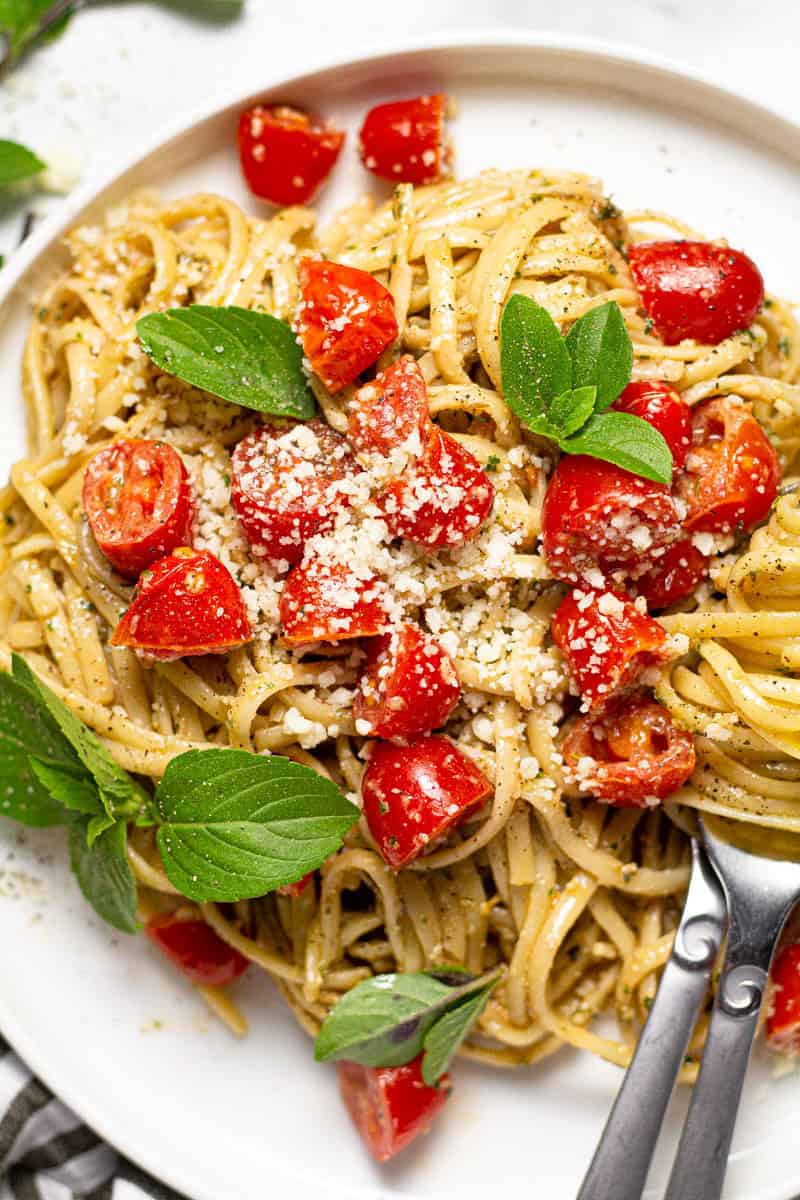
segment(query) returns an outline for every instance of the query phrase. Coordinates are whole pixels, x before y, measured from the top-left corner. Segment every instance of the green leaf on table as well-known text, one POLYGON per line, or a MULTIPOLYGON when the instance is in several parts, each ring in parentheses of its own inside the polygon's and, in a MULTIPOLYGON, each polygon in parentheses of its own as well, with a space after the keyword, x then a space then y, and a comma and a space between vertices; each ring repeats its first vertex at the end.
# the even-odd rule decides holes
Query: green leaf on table
POLYGON ((492 992, 499 981, 498 974, 480 990, 451 1008, 432 1025, 424 1039, 424 1055, 421 1068, 423 1080, 432 1087, 447 1070, 452 1059, 463 1041, 484 1010, 492 992))
POLYGON ((261 757, 240 749, 189 750, 171 761, 156 792, 155 807, 160 824, 156 838, 168 879, 183 895, 198 901, 232 901, 259 896, 284 884, 295 882, 316 868, 341 847, 344 835, 359 818, 359 810, 348 801, 334 784, 310 769, 280 756, 261 757))
POLYGON ((70 854, 72 868, 84 897, 104 920, 122 932, 137 933, 139 926, 136 915, 137 895, 135 881, 126 856, 126 827, 124 822, 117 822, 94 838, 89 846, 88 830, 90 819, 84 817, 75 819, 70 828, 70 854))
POLYGON ((45 169, 46 164, 32 151, 20 143, 0 138, 0 189, 10 185, 35 176, 45 169))
POLYGON ((53 22, 47 22, 47 12, 53 8, 53 0, 0 0, 0 33, 6 38, 8 50, 4 66, 12 66, 29 50, 52 41, 64 31, 73 13, 72 7, 68 7, 64 13, 53 22), (42 22, 46 22, 46 26, 42 28, 42 22))
POLYGON ((559 439, 569 437, 582 427, 593 413, 595 404, 596 390, 593 386, 584 386, 564 393, 556 398, 549 404, 548 421, 555 430, 559 439))
POLYGON ((632 345, 621 310, 616 302, 608 302, 584 314, 575 322, 566 337, 565 342, 572 361, 572 382, 574 388, 595 386, 597 395, 595 409, 598 413, 608 408, 619 395, 630 379, 633 360, 632 345))
POLYGON ((32 767, 30 755, 35 754, 40 762, 79 772, 80 762, 55 724, 27 688, 5 671, 0 676, 0 813, 31 827, 64 824, 67 818, 63 805, 40 780, 32 767))
POLYGON ((505 402, 524 423, 547 415, 550 402, 572 388, 572 363, 561 333, 547 310, 524 295, 514 294, 506 303, 501 320, 501 371, 505 402))
POLYGON ((588 455, 617 465, 635 474, 662 484, 670 484, 672 476, 672 454, 662 434, 646 421, 631 414, 618 412, 607 412, 592 416, 580 433, 562 442, 562 449, 567 453, 588 455))
MULTIPOLYGON (((103 812, 103 807, 98 790, 91 777, 81 766, 79 775, 74 770, 43 761, 31 754, 28 759, 33 773, 52 798, 69 810, 93 816, 103 812)), ((112 822, 114 818, 106 818, 112 822)))
POLYGON ((137 321, 137 330, 142 347, 156 365, 166 372, 232 403, 277 416, 307 419, 315 414, 315 402, 302 367, 302 351, 289 325, 267 314, 236 307, 191 306, 146 315, 137 321))
POLYGON ((160 0, 167 7, 172 8, 203 20, 222 23, 237 18, 241 13, 244 7, 244 0, 160 0))

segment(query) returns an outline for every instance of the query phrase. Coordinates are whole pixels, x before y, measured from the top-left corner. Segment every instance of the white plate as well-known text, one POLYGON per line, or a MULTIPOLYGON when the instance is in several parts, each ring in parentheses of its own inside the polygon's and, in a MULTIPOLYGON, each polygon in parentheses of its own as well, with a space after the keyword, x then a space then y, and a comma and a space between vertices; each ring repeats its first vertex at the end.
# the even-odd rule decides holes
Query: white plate
MULTIPOLYGON (((334 1071, 313 1065, 307 1038, 297 1030, 270 982, 252 970, 238 991, 253 1026, 249 1039, 236 1043, 143 941, 115 935, 91 918, 67 871, 62 833, 25 834, 4 825, 0 833, 0 938, 5 966, 0 983, 0 1026, 33 1068, 99 1132, 138 1162, 197 1200, 261 1200, 265 1194, 311 1194, 320 1200, 428 1199, 455 1195, 480 1200, 500 1186, 505 1194, 568 1200, 574 1195, 620 1078, 617 1069, 567 1050, 538 1068, 506 1074, 459 1063, 456 1093, 434 1134, 390 1168, 378 1171, 367 1160, 337 1098, 334 1071)), ((655 207, 680 215, 710 235, 725 235, 756 257, 773 291, 793 295, 800 227, 797 193, 800 129, 742 99, 631 51, 515 34, 514 39, 482 38, 362 59, 279 84, 266 94, 319 108, 352 131, 368 105, 400 94, 441 88, 457 96, 461 110, 455 131, 459 174, 491 166, 552 165, 599 174, 622 207, 655 207)), ((73 196, 58 227, 43 228, 0 275, 7 299, 0 343, 0 394, 4 396, 3 469, 22 450, 17 368, 33 283, 56 260, 55 238, 90 200, 96 208, 142 185, 156 184, 171 196, 198 187, 222 191, 251 206, 240 181, 234 146, 235 118, 250 97, 239 94, 229 107, 201 116, 115 178, 73 196)), ((768 1066, 756 1056, 739 1124, 726 1194, 731 1200, 786 1200, 800 1188, 795 1138, 800 1107, 800 1077, 769 1082, 768 1066)), ((324 206, 338 206, 365 185, 351 137, 324 206)), ((660 1196, 666 1169, 663 1149, 648 1198, 660 1196)))

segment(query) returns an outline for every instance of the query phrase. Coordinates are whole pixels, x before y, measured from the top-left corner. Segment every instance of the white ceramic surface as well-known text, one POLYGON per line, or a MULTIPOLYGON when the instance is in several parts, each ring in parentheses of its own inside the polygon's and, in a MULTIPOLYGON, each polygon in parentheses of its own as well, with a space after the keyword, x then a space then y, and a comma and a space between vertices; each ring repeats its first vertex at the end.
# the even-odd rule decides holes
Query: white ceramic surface
MULTIPOLYGON (((253 1027, 249 1039, 235 1043, 142 940, 116 935, 91 917, 68 874, 62 833, 28 834, 4 824, 0 830, 0 937, 6 968, 0 979, 0 1026, 33 1068, 97 1130, 138 1162, 197 1200, 254 1200, 300 1188, 321 1200, 424 1200, 453 1195, 476 1200, 494 1191, 562 1200, 573 1196, 620 1078, 615 1068, 568 1051, 532 1070, 497 1074, 470 1064, 458 1064, 456 1094, 435 1132, 412 1153, 382 1172, 368 1164, 337 1100, 334 1071, 313 1065, 307 1038, 296 1029, 270 982, 251 971, 238 990, 253 1027)), ((459 174, 494 166, 545 165, 571 167, 600 175, 623 208, 652 207, 674 212, 710 235, 725 235, 756 257, 772 290, 791 296, 800 218, 795 198, 800 130, 762 109, 648 59, 608 48, 521 39, 516 42, 419 49, 332 67, 265 91, 318 107, 352 130, 370 103, 406 92, 443 87, 459 99, 460 117, 454 130, 459 174)), ((728 1200, 786 1200, 800 1189, 800 1169, 793 1136, 800 1110, 800 1079, 769 1080, 768 1064, 758 1055, 751 1072, 729 1173, 728 1200)), ((170 196, 195 187, 221 190, 247 204, 233 150, 234 117, 247 98, 238 96, 230 107, 198 119, 100 190, 99 205, 142 185, 158 185, 170 196)), ((41 230, 1 274, 0 382, 5 401, 0 458, 3 471, 23 445, 17 397, 20 348, 35 283, 57 259, 56 226, 41 230)), ((351 138, 324 207, 336 207, 366 185, 351 138)), ((87 188, 69 200, 59 216, 69 223, 92 196, 87 188)), ((666 1161, 663 1146, 647 1200, 660 1196, 666 1161)), ((676 1101, 673 1128, 685 1102, 676 1101)))

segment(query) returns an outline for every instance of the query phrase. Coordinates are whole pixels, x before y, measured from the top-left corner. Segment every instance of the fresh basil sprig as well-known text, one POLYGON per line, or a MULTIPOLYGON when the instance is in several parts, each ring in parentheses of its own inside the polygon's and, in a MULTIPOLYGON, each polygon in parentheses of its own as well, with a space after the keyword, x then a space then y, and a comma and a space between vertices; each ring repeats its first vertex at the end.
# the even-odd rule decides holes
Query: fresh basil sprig
POLYGON ((658 483, 670 484, 672 475, 672 454, 663 436, 646 421, 631 414, 607 411, 630 379, 633 358, 631 342, 619 305, 612 301, 591 310, 574 323, 565 339, 547 310, 528 297, 516 293, 506 303, 501 321, 501 368, 505 400, 522 422, 533 432, 555 441, 563 453, 587 455, 610 462, 658 483))
POLYGON ((50 20, 50 13, 54 8, 54 0, 0 0, 0 32, 6 40, 6 54, 2 64, 4 70, 13 66, 24 54, 57 38, 66 28, 73 13, 73 5, 61 6, 62 11, 54 20, 50 20))
POLYGON ((341 998, 323 1023, 315 1042, 316 1061, 344 1059, 372 1067, 391 1067, 404 1065, 423 1053, 422 1076, 426 1083, 433 1086, 446 1070, 454 1054, 483 1010, 502 973, 502 967, 480 977, 474 977, 456 967, 445 967, 438 970, 377 975, 360 983, 341 998))
POLYGON ((191 305, 144 316, 137 321, 137 330, 142 347, 155 364, 166 372, 232 403, 277 416, 307 419, 315 414, 315 402, 302 367, 302 351, 289 325, 270 315, 234 306, 226 307, 191 305))

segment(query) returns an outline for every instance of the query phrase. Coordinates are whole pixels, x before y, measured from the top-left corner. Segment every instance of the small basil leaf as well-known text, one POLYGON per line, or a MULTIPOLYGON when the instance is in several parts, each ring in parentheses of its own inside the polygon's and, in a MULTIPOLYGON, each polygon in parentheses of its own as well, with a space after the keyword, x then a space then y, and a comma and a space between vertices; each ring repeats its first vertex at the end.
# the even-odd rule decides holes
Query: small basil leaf
POLYGON ((596 399, 596 390, 594 386, 584 386, 567 392, 555 398, 550 404, 548 411, 548 421, 556 430, 559 439, 571 436, 581 428, 593 413, 596 399))
POLYGON ((536 418, 546 415, 549 403, 572 387, 572 365, 564 340, 548 311, 526 296, 517 294, 510 297, 505 306, 501 320, 501 370, 505 402, 526 425, 536 418))
POLYGON ((575 389, 594 385, 597 390, 596 409, 599 413, 610 406, 630 380, 633 358, 632 345, 620 307, 614 302, 608 302, 584 314, 574 323, 565 340, 572 363, 572 384, 575 389))
POLYGON ((91 849, 99 836, 118 823, 104 812, 91 817, 86 828, 86 837, 88 849, 91 849))
POLYGON ((160 0, 166 6, 199 18, 205 20, 219 23, 235 19, 241 14, 244 6, 244 0, 160 0))
POLYGON ((88 774, 84 773, 77 775, 71 770, 42 761, 31 755, 29 759, 31 769, 36 777, 53 799, 72 811, 93 815, 103 812, 103 808, 96 785, 88 774))
POLYGON ((6 187, 12 184, 39 174, 44 169, 46 164, 34 153, 23 145, 9 140, 0 139, 0 187, 6 187))
POLYGON ((613 463, 635 474, 662 484, 670 485, 672 476, 672 456, 668 445, 662 435, 649 423, 631 414, 614 412, 593 415, 580 433, 562 442, 562 450, 572 454, 583 454, 613 463))
POLYGON ((55 39, 66 27, 72 14, 71 6, 59 17, 54 20, 48 20, 48 12, 53 6, 53 0, 0 0, 0 32, 5 36, 7 43, 7 56, 3 68, 11 66, 28 51, 55 39))
POLYGON ((226 400, 254 410, 280 416, 307 419, 314 415, 315 403, 302 367, 302 351, 290 326, 272 316, 238 307, 190 306, 144 316, 137 323, 137 330, 143 349, 162 370, 226 400))
POLYGON ((498 981, 497 977, 488 986, 449 1010, 432 1025, 425 1036, 423 1044, 425 1052, 422 1063, 422 1078, 430 1086, 434 1086, 439 1079, 447 1070, 454 1055, 476 1021, 484 1010, 491 994, 498 981))
POLYGON ((75 820, 70 828, 70 852, 72 868, 84 897, 105 921, 125 933, 136 933, 139 927, 136 916, 136 885, 126 857, 126 828, 124 822, 118 822, 95 837, 90 847, 88 839, 89 818, 82 817, 75 820))
POLYGON ((30 756, 34 754, 39 762, 80 775, 82 769, 79 760, 53 720, 34 695, 17 679, 4 672, 0 676, 0 814, 31 826, 45 826, 63 824, 67 819, 65 809, 34 772, 30 756))

